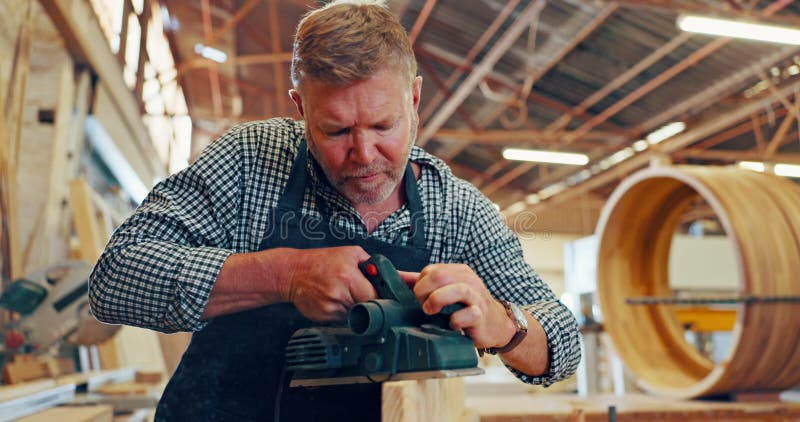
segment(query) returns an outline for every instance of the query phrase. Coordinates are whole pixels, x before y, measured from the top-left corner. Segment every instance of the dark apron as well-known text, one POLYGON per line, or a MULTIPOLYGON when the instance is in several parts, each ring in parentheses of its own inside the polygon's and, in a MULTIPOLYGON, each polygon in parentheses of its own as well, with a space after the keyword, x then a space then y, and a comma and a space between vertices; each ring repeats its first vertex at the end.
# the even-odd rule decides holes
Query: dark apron
MULTIPOLYGON (((277 393, 281 394, 280 421, 359 420, 379 420, 381 412, 381 385, 376 383, 312 388, 289 388, 283 372, 285 347, 292 332, 314 324, 301 315, 293 304, 283 303, 215 318, 194 335, 175 373, 169 382, 157 407, 156 420, 181 421, 267 421, 273 419, 277 393)), ((414 174, 409 163, 405 171, 404 186, 411 219, 409 246, 390 244, 373 238, 348 236, 328 224, 329 218, 316 218, 304 215, 300 211, 308 179, 306 168, 307 155, 306 142, 302 141, 291 171, 286 189, 276 209, 273 220, 280 227, 271 227, 260 245, 260 250, 279 247, 303 249, 352 245, 360 245, 368 254, 382 254, 388 257, 399 270, 419 271, 429 263, 430 251, 425 247, 424 222, 421 203, 414 174), (314 236, 308 236, 309 230, 313 230, 314 236)))

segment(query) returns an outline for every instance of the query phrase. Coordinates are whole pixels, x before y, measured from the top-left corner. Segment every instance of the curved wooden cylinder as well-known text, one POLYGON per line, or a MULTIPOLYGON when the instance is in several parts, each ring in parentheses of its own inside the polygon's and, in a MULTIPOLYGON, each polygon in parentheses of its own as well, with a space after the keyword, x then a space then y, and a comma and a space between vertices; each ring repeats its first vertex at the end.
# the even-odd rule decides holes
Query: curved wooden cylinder
POLYGON ((636 374, 642 387, 652 393, 675 397, 688 398, 737 392, 782 390, 800 385, 800 303, 755 303, 739 305, 730 352, 720 364, 715 365, 684 340, 684 332, 670 305, 627 305, 624 300, 630 297, 669 296, 668 263, 672 238, 681 217, 697 194, 704 198, 717 214, 738 256, 739 294, 761 296, 800 296, 800 188, 786 179, 741 169, 691 166, 676 166, 643 170, 624 180, 611 196, 601 214, 597 229, 599 237, 598 266, 598 291, 605 327, 625 364, 636 374))

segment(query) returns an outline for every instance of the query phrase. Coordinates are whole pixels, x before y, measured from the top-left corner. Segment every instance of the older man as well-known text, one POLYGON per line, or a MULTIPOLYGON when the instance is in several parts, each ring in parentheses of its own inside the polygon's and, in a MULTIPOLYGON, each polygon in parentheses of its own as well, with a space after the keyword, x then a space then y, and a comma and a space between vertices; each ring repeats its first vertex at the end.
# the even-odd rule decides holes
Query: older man
POLYGON ((451 327, 464 330, 478 349, 496 353, 522 381, 548 385, 573 373, 580 355, 575 319, 523 260, 520 245, 489 201, 472 186, 454 177, 444 163, 415 146, 421 85, 410 43, 400 23, 382 4, 334 2, 305 16, 297 28, 292 67, 293 90, 289 92, 304 122, 278 119, 237 125, 206 149, 195 164, 157 185, 134 215, 116 231, 90 278, 90 297, 95 315, 103 321, 141 326, 165 332, 194 331, 194 336, 159 405, 157 418, 172 420, 260 420, 281 416, 287 420, 336 419, 359 420, 380 418, 380 386, 357 385, 311 389, 283 389, 284 348, 292 331, 314 324, 342 321, 352 304, 376 298, 375 291, 356 266, 376 252, 387 256, 403 273, 426 312, 433 315, 446 305, 460 302, 467 306, 451 316, 451 327))

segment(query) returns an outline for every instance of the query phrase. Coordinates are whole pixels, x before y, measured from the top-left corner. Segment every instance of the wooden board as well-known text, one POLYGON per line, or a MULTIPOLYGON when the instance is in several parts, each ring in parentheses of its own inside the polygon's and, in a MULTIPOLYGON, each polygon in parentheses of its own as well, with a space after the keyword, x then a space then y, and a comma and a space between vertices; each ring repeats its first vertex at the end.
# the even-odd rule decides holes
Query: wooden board
POLYGON ((46 390, 56 386, 56 381, 52 379, 44 379, 42 380, 24 382, 12 385, 0 385, 0 403, 28 395, 31 395, 46 390))
POLYGON ((462 378, 452 378, 450 379, 440 379, 397 381, 384 383, 382 394, 382 421, 387 422, 445 421, 475 421, 473 413, 464 408, 464 387, 462 378))
POLYGON ((526 421, 549 422, 609 422, 609 407, 614 405, 617 421, 623 422, 672 421, 679 422, 703 422, 710 421, 753 422, 757 421, 778 422, 800 421, 800 403, 740 403, 705 401, 685 401, 637 394, 620 397, 609 395, 602 395, 580 398, 574 395, 536 394, 519 394, 515 395, 497 395, 467 396, 466 407, 477 413, 481 422, 509 422, 526 421))
POLYGON ((111 422, 113 419, 113 408, 109 405, 95 405, 93 406, 64 406, 56 407, 31 415, 16 420, 16 422, 51 422, 55 421, 62 422, 111 422))

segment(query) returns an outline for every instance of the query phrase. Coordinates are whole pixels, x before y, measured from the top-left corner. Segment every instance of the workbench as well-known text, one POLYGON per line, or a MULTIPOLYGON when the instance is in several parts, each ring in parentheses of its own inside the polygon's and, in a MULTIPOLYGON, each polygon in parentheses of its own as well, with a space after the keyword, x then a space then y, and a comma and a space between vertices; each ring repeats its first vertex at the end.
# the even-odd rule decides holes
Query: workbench
POLYGON ((584 397, 562 394, 512 394, 508 395, 484 395, 478 396, 468 395, 465 400, 466 408, 478 414, 480 422, 520 422, 525 421, 548 422, 609 422, 609 407, 614 405, 617 421, 622 422, 669 421, 692 422, 724 421, 743 422, 791 422, 800 421, 800 403, 792 402, 731 402, 696 400, 681 400, 662 398, 639 394, 632 394, 619 397, 611 395, 599 395, 584 397))

